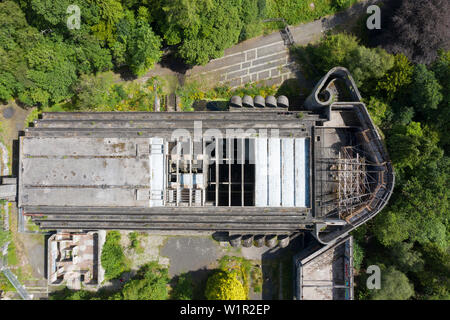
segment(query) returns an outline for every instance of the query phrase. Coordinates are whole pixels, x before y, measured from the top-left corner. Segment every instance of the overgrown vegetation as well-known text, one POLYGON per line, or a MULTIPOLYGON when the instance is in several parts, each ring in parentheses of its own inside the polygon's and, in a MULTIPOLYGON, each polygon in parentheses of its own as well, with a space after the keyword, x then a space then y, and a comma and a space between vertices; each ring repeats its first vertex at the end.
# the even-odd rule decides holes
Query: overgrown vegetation
POLYGON ((364 290, 365 272, 360 273, 362 285, 357 287, 359 298, 384 299, 450 299, 450 294, 449 223, 450 164, 448 135, 450 110, 449 98, 450 53, 441 50, 436 59, 427 65, 412 63, 402 51, 393 56, 380 48, 371 48, 361 45, 356 37, 348 34, 327 35, 320 43, 296 50, 300 63, 306 66, 309 76, 319 78, 332 67, 340 65, 349 69, 358 85, 374 121, 386 138, 386 144, 395 169, 396 183, 394 192, 387 207, 373 220, 358 228, 355 233, 355 267, 364 271, 367 266, 374 264, 382 266, 383 278, 382 289, 368 292, 364 290))
POLYGON ((275 95, 278 89, 275 85, 271 86, 264 85, 263 83, 248 83, 241 87, 232 89, 227 86, 218 86, 211 89, 202 89, 201 85, 197 82, 193 81, 184 85, 176 90, 176 94, 180 97, 181 109, 185 111, 193 111, 193 103, 197 100, 213 100, 217 101, 224 100, 228 101, 232 96, 237 95, 242 97, 246 95, 254 96, 259 95, 265 97, 269 95, 275 95))
POLYGON ((76 4, 80 9, 80 28, 69 29, 67 23, 70 14, 66 12, 71 2, 67 0, 52 3, 42 0, 9 0, 0 3, 0 102, 15 99, 24 106, 52 107, 61 104, 65 110, 140 110, 151 111, 151 93, 143 89, 144 95, 137 99, 126 99, 134 94, 119 84, 113 84, 112 73, 104 73, 112 70, 129 72, 136 76, 142 76, 161 59, 163 47, 178 56, 187 65, 205 64, 211 59, 221 57, 225 49, 241 41, 284 26, 278 22, 262 23, 265 18, 283 18, 290 24, 310 21, 350 6, 357 0, 318 0, 310 3, 294 0, 285 1, 273 0, 202 0, 193 2, 181 0, 145 1, 111 0, 104 1, 92 0, 79 0, 76 4))
POLYGON ((0 248, 4 246, 7 242, 11 240, 11 236, 10 231, 4 230, 3 226, 4 224, 5 215, 4 208, 4 204, 7 202, 4 200, 0 200, 0 248))
POLYGON ((101 255, 101 264, 105 271, 105 280, 107 281, 115 279, 119 277, 124 272, 128 270, 127 261, 120 243, 121 236, 119 231, 108 231, 101 255))
POLYGON ((141 235, 139 233, 135 232, 132 232, 128 234, 128 236, 130 243, 130 248, 134 249, 136 252, 136 253, 140 254, 144 252, 144 248, 142 247, 140 243, 140 239, 139 239, 141 235))
POLYGON ((124 285, 123 287, 116 291, 101 290, 97 292, 92 292, 84 290, 69 290, 67 287, 62 290, 55 292, 50 295, 50 300, 164 300, 168 298, 168 284, 169 280, 167 268, 159 265, 158 263, 153 261, 141 267, 133 278, 124 285))
MULTIPOLYGON (((357 2, 357 0, 325 0, 307 1, 285 0, 267 0, 267 16, 271 18, 283 18, 289 25, 312 21, 324 16, 331 14, 346 8, 357 2)), ((279 23, 277 24, 273 23, 273 27, 279 26, 284 26, 279 23)))
POLYGON ((206 288, 205 295, 208 300, 247 300, 247 294, 245 289, 242 283, 238 279, 238 272, 234 271, 226 272, 228 271, 218 271, 211 275, 208 279, 206 288))
POLYGON ((182 274, 178 277, 177 282, 171 294, 172 299, 179 300, 192 300, 194 297, 194 286, 191 275, 189 274, 183 273, 185 274, 182 274))

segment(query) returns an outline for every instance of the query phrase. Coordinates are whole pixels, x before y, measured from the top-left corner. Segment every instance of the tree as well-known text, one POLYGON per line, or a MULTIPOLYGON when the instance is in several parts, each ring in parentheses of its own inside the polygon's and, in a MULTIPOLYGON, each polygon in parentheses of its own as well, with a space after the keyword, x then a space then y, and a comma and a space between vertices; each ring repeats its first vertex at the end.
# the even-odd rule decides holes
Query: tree
POLYGON ((443 98, 440 104, 432 116, 433 121, 436 123, 441 133, 440 142, 444 149, 447 150, 450 145, 450 135, 446 134, 450 131, 450 121, 447 121, 450 117, 450 51, 441 51, 439 54, 439 58, 435 61, 431 68, 434 73, 437 80, 442 87, 442 94, 443 98))
MULTIPOLYGON (((387 21, 382 22, 383 26, 380 31, 368 32, 373 35, 372 40, 372 44, 381 46, 391 53, 403 53, 411 60, 417 63, 429 64, 436 59, 438 49, 448 50, 450 47, 450 21, 449 17, 450 7, 450 2, 446 0, 403 0, 398 7, 394 9, 393 14, 388 17, 387 21)), ((390 10, 385 10, 386 16, 390 10)))
POLYGON ((306 47, 306 51, 309 56, 311 62, 317 70, 324 74, 334 67, 339 66, 345 66, 346 57, 348 57, 352 51, 356 50, 359 46, 359 41, 355 36, 343 33, 328 35, 320 41, 317 45, 309 45, 306 47))
POLYGON ((424 266, 424 262, 422 258, 422 254, 420 252, 413 250, 413 243, 407 242, 398 242, 393 245, 390 249, 391 249, 390 253, 395 265, 403 272, 407 273, 408 272, 421 272, 424 266))
POLYGON ((115 41, 114 32, 115 34, 116 26, 117 22, 123 17, 124 13, 121 3, 117 0, 94 0, 95 5, 99 8, 100 20, 97 25, 91 26, 95 36, 100 40, 105 42, 111 46, 115 41))
POLYGON ((199 64, 205 64, 212 58, 217 58, 223 55, 224 49, 230 47, 238 41, 242 26, 239 16, 239 12, 238 8, 232 1, 220 0, 203 0, 195 2, 183 0, 170 0, 163 8, 165 15, 165 21, 161 26, 164 37, 168 45, 178 45, 178 54, 185 62, 192 65, 199 64))
POLYGON ((364 250, 360 244, 356 241, 354 241, 353 246, 353 262, 354 268, 358 271, 360 268, 362 264, 363 259, 365 254, 364 250))
POLYGON ((109 105, 113 97, 112 92, 112 87, 114 83, 114 77, 112 72, 101 73, 103 74, 93 75, 82 75, 79 80, 75 87, 76 97, 75 104, 77 108, 87 110, 109 105))
POLYGON ((110 50, 101 47, 100 42, 96 38, 91 35, 87 34, 83 34, 71 37, 75 40, 70 44, 73 49, 77 62, 76 66, 78 74, 88 74, 107 71, 113 68, 111 55, 110 50))
POLYGON ((192 300, 193 298, 193 287, 194 287, 191 276, 188 274, 181 274, 178 279, 177 283, 172 293, 172 295, 173 299, 180 300, 192 300))
POLYGON ((117 231, 109 231, 106 236, 106 239, 102 249, 101 258, 101 264, 105 271, 105 279, 110 280, 114 279, 118 277, 124 272, 125 272, 127 267, 124 254, 122 248, 120 244, 121 234, 117 231))
POLYGON ((427 272, 421 272, 417 274, 420 284, 420 291, 424 299, 429 299, 450 300, 450 279, 448 275, 450 274, 450 255, 448 250, 444 250, 435 244, 431 243, 428 243, 422 246, 421 250, 425 265, 424 269, 427 272))
POLYGON ((374 97, 370 97, 370 99, 367 104, 367 108, 370 114, 371 118, 375 124, 376 125, 380 127, 385 119, 388 109, 389 108, 387 104, 382 101, 381 100, 374 97))
POLYGON ((28 66, 25 57, 25 53, 33 47, 36 42, 42 40, 42 35, 34 28, 29 26, 26 20, 25 15, 17 4, 11 1, 0 2, 0 99, 5 101, 16 97, 24 92, 26 83, 28 83, 26 76, 28 72, 28 66))
POLYGON ((372 290, 370 298, 374 300, 406 300, 410 298, 414 295, 414 287, 409 281, 405 274, 399 271, 392 266, 381 270, 381 288, 372 290))
POLYGON ((168 281, 169 283, 168 269, 159 265, 158 263, 153 261, 142 267, 133 279, 126 283, 121 292, 122 298, 124 300, 164 300, 168 298, 168 281))
POLYGON ((352 75, 358 87, 364 91, 370 91, 377 84, 369 85, 371 80, 378 79, 384 76, 387 71, 393 67, 394 63, 394 58, 385 51, 379 48, 367 48, 359 44, 358 40, 355 36, 344 33, 340 33, 327 36, 316 45, 308 45, 305 50, 309 60, 316 70, 320 72, 320 77, 334 67, 339 66, 348 68, 352 75))
POLYGON ((409 173, 409 175, 415 174, 406 180, 404 171, 402 172, 391 203, 386 209, 375 217, 373 231, 380 243, 386 246, 392 246, 396 243, 407 240, 412 243, 417 242, 423 245, 433 243, 440 248, 444 249, 448 247, 448 214, 450 207, 448 200, 450 196, 450 160, 441 154, 420 158, 409 173), (433 158, 434 163, 428 159, 433 158))
POLYGON ((421 123, 412 121, 407 125, 396 125, 392 130, 387 142, 389 153, 395 167, 398 171, 402 172, 407 168, 412 169, 423 163, 435 164, 442 156, 442 150, 437 146, 439 139, 437 132, 426 126, 421 125, 421 123))
POLYGON ((27 81, 25 93, 29 100, 24 102, 39 103, 43 105, 50 103, 57 103, 69 99, 72 95, 71 87, 76 80, 76 68, 73 62, 73 52, 70 47, 59 39, 52 41, 48 38, 44 38, 27 51, 25 57, 29 70, 26 75, 27 81))
POLYGON ((378 82, 377 86, 377 90, 380 91, 387 96, 388 100, 393 100, 398 93, 406 88, 411 82, 414 69, 410 62, 406 56, 402 54, 398 54, 394 56, 394 65, 378 82))
POLYGON ((129 43, 128 64, 133 73, 138 76, 144 75, 148 69, 153 67, 155 63, 160 60, 162 53, 160 50, 161 44, 161 39, 156 35, 155 35, 150 27, 146 22, 139 20, 137 23, 129 43))
POLYGON ((436 79, 433 71, 427 69, 425 65, 420 64, 415 67, 414 72, 413 81, 411 89, 411 99, 413 103, 416 110, 425 113, 432 109, 436 109, 443 98, 441 91, 442 87, 436 79))
POLYGON ((372 79, 379 79, 383 77, 387 71, 393 67, 394 63, 394 57, 381 48, 367 48, 363 46, 361 46, 350 52, 349 55, 344 58, 344 66, 347 66, 355 80, 356 84, 364 89, 364 86, 368 86, 368 81, 372 79))
POLYGON ((205 295, 208 300, 246 300, 247 296, 244 288, 241 282, 237 278, 236 274, 232 272, 219 271, 209 277, 207 283, 206 288, 205 295))
POLYGON ((266 15, 265 0, 243 0, 239 1, 235 0, 237 7, 239 11, 239 16, 242 23, 242 28, 239 37, 239 41, 243 41, 250 38, 254 37, 260 34, 263 28, 263 24, 262 20, 266 15))

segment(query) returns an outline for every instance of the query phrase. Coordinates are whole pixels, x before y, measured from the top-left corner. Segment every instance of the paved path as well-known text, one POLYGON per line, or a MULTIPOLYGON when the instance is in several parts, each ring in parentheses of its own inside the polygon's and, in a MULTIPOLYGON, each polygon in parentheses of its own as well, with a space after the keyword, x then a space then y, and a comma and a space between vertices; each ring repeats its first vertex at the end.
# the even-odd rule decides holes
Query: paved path
MULTIPOLYGON (((302 75, 299 71, 289 52, 281 33, 277 31, 271 34, 247 40, 225 50, 224 57, 212 60, 204 66, 196 66, 186 72, 186 78, 196 79, 205 83, 226 84, 232 87, 237 87, 250 82, 263 81, 268 85, 279 84, 288 79, 296 77, 302 82, 302 75)), ((364 0, 344 11, 312 22, 290 27, 293 38, 296 45, 305 45, 320 38, 324 32, 353 20, 365 12, 368 6, 384 0, 364 0)), ((158 65, 142 78, 146 80, 149 76, 169 74, 173 71, 158 65)))

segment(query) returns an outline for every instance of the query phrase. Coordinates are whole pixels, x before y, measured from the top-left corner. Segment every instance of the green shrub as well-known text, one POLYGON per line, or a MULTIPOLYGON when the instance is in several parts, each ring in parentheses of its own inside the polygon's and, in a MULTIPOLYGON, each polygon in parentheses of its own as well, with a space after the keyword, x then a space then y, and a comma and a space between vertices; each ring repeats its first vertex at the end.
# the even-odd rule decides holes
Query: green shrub
POLYGON ((364 250, 359 244, 357 241, 354 241, 353 244, 353 265, 355 270, 358 271, 359 271, 360 268, 364 257, 364 250))
POLYGON ((192 300, 193 298, 193 284, 191 276, 188 274, 181 274, 178 279, 177 283, 172 293, 172 298, 176 300, 192 300))
POLYGON ((105 280, 109 281, 110 280, 118 278, 121 274, 127 270, 127 266, 126 259, 120 244, 121 236, 118 231, 108 231, 105 242, 102 249, 101 258, 101 264, 105 271, 105 280))
POLYGON ((238 280, 237 275, 233 272, 218 271, 214 274, 208 278, 207 284, 205 292, 205 297, 209 300, 246 300, 247 298, 246 291, 242 283, 238 280))
POLYGON ((150 262, 142 267, 137 274, 132 280, 125 284, 121 292, 122 298, 124 300, 164 300, 168 298, 168 281, 169 283, 168 269, 160 265, 156 262, 150 262))

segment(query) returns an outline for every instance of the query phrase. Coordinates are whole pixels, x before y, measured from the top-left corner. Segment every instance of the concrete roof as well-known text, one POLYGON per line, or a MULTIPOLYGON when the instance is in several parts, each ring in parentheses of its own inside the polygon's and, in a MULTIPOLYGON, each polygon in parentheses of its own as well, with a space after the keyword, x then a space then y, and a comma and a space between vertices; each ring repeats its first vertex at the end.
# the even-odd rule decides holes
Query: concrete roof
POLYGON ((136 193, 138 189, 150 189, 150 166, 149 149, 150 139, 104 138, 64 138, 54 137, 50 138, 24 137, 22 143, 20 193, 19 193, 21 205, 68 206, 148 206, 148 197, 143 200, 137 200, 136 193), (138 149, 141 145, 146 146, 146 150, 138 149))

